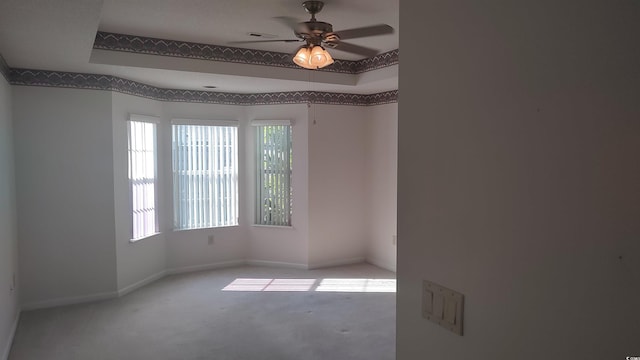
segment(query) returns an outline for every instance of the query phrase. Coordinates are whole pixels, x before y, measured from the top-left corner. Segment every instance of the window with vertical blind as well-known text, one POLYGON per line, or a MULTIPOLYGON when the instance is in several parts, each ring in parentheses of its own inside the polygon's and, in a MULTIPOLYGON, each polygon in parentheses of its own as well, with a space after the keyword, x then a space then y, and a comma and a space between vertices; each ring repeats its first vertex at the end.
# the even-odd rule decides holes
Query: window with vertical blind
POLYGON ((226 121, 173 120, 172 129, 173 182, 174 188, 174 229, 192 229, 238 225, 238 161, 237 126, 235 122, 226 121))
POLYGON ((292 131, 290 122, 286 120, 255 120, 251 124, 256 127, 256 166, 256 210, 255 223, 259 225, 286 226, 291 226, 292 206, 292 188, 291 184, 292 168, 292 131))
POLYGON ((156 163, 157 159, 156 126, 157 118, 153 117, 131 114, 128 123, 128 172, 130 195, 130 204, 132 216, 132 227, 131 240, 137 240, 155 234, 158 226, 156 205, 157 179, 156 163))

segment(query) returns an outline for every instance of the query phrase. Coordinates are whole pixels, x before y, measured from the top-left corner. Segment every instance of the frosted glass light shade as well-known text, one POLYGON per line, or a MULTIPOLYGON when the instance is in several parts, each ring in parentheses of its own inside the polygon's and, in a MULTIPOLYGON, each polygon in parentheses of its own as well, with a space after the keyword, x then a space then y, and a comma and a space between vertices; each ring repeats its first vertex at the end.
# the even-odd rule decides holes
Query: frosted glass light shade
POLYGON ((314 46, 312 50, 311 51, 310 64, 315 68, 319 68, 325 66, 326 60, 327 62, 326 51, 320 46, 314 46))
POLYGON ((322 68, 329 65, 333 63, 334 61, 329 53, 323 47, 319 46, 314 46, 311 52, 310 64, 315 68, 322 68))
POLYGON ((329 52, 325 50, 324 52, 326 57, 326 60, 324 65, 319 67, 324 67, 334 63, 334 59, 331 56, 329 52))
POLYGON ((300 66, 306 68, 311 69, 315 68, 310 65, 311 50, 307 47, 301 47, 296 54, 293 59, 294 63, 295 63, 300 66))

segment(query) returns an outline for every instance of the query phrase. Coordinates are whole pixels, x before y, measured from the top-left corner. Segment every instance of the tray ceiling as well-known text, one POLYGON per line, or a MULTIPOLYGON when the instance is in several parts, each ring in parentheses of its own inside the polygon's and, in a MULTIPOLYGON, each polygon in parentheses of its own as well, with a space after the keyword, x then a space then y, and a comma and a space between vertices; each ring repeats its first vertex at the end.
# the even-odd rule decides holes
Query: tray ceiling
MULTIPOLYGON (((298 1, 219 0, 215 1, 193 0, 68 0, 55 3, 43 0, 3 0, 0 4, 0 51, 11 68, 19 68, 112 75, 163 88, 202 90, 204 86, 216 86, 215 91, 243 93, 282 91, 325 91, 368 94, 397 89, 397 65, 356 74, 346 73, 331 73, 260 65, 214 61, 94 49, 94 41, 98 31, 229 47, 234 45, 229 42, 256 39, 247 34, 253 32, 266 34, 273 39, 292 39, 291 30, 273 18, 277 16, 287 16, 306 21, 308 16, 298 1)), ((382 53, 398 49, 398 1, 334 1, 326 0, 324 10, 316 17, 322 21, 331 22, 336 30, 385 23, 397 29, 394 34, 354 40, 350 42, 379 49, 382 53)), ((298 43, 265 43, 261 44, 243 44, 243 48, 272 52, 293 53, 298 43)), ((330 50, 336 59, 357 61, 363 58, 334 49, 330 50)))

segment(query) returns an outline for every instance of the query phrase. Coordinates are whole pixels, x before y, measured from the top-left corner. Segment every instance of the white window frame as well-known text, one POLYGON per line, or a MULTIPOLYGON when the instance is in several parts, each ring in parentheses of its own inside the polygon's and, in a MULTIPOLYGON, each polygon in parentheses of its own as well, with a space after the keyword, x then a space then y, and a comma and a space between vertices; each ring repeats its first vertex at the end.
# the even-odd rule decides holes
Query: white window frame
MULTIPOLYGON (((239 184, 238 174, 240 165, 238 159, 239 145, 239 140, 238 121, 222 120, 177 119, 172 119, 171 124, 172 162, 173 196, 173 217, 174 231, 239 226, 239 184), (210 223, 204 224, 194 224, 194 220, 190 220, 184 221, 185 213, 190 211, 181 206, 179 176, 176 172, 179 161, 184 161, 176 157, 177 151, 175 147, 175 128, 182 125, 191 126, 222 127, 235 127, 235 146, 229 159, 234 164, 231 175, 232 181, 228 184, 234 197, 228 205, 232 208, 224 210, 231 212, 231 220, 221 223, 217 223, 217 218, 210 223)), ((206 193, 212 196, 211 182, 206 193)), ((213 206, 207 211, 217 211, 213 206)), ((198 208, 197 210, 199 214, 203 209, 198 208)), ((200 184, 205 187, 205 182, 200 184)))
POLYGON ((293 226, 292 183, 293 176, 291 163, 293 148, 293 143, 292 139, 293 133, 293 128, 291 120, 254 120, 250 124, 256 129, 254 133, 255 156, 255 195, 254 200, 255 204, 254 209, 254 226, 279 227, 291 228, 293 226), (284 200, 284 213, 272 222, 265 221, 264 195, 263 174, 264 170, 262 167, 264 154, 261 150, 262 145, 260 144, 259 133, 259 128, 268 126, 289 126, 289 138, 288 145, 289 153, 285 155, 289 162, 289 169, 288 167, 289 176, 280 184, 276 184, 276 186, 285 186, 289 189, 286 194, 279 198, 284 200))
POLYGON ((134 114, 130 114, 127 123, 127 154, 128 160, 127 164, 128 168, 127 174, 129 189, 129 199, 130 229, 129 234, 130 242, 135 242, 155 235, 159 233, 158 194, 158 144, 157 139, 159 118, 152 116, 134 114), (131 178, 131 168, 133 160, 131 151, 132 133, 132 123, 144 123, 153 125, 153 203, 153 230, 136 234, 133 193, 135 180, 131 178))

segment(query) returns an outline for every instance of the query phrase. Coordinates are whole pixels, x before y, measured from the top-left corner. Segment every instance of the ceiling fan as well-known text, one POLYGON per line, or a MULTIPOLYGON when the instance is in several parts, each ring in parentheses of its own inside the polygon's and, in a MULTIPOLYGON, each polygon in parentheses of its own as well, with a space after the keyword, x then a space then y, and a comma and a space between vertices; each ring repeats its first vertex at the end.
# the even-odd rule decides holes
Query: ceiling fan
POLYGON ((315 15, 321 11, 324 5, 323 1, 303 1, 302 6, 311 16, 311 20, 304 22, 299 22, 295 19, 288 17, 276 17, 282 22, 293 29, 295 36, 299 39, 284 40, 238 41, 232 43, 281 42, 299 42, 304 40, 305 44, 298 49, 293 59, 294 63, 308 69, 318 69, 329 65, 334 62, 330 54, 326 51, 325 47, 369 57, 379 54, 378 50, 346 42, 342 40, 389 34, 395 31, 390 25, 382 24, 339 31, 334 32, 332 24, 316 20, 315 15))

